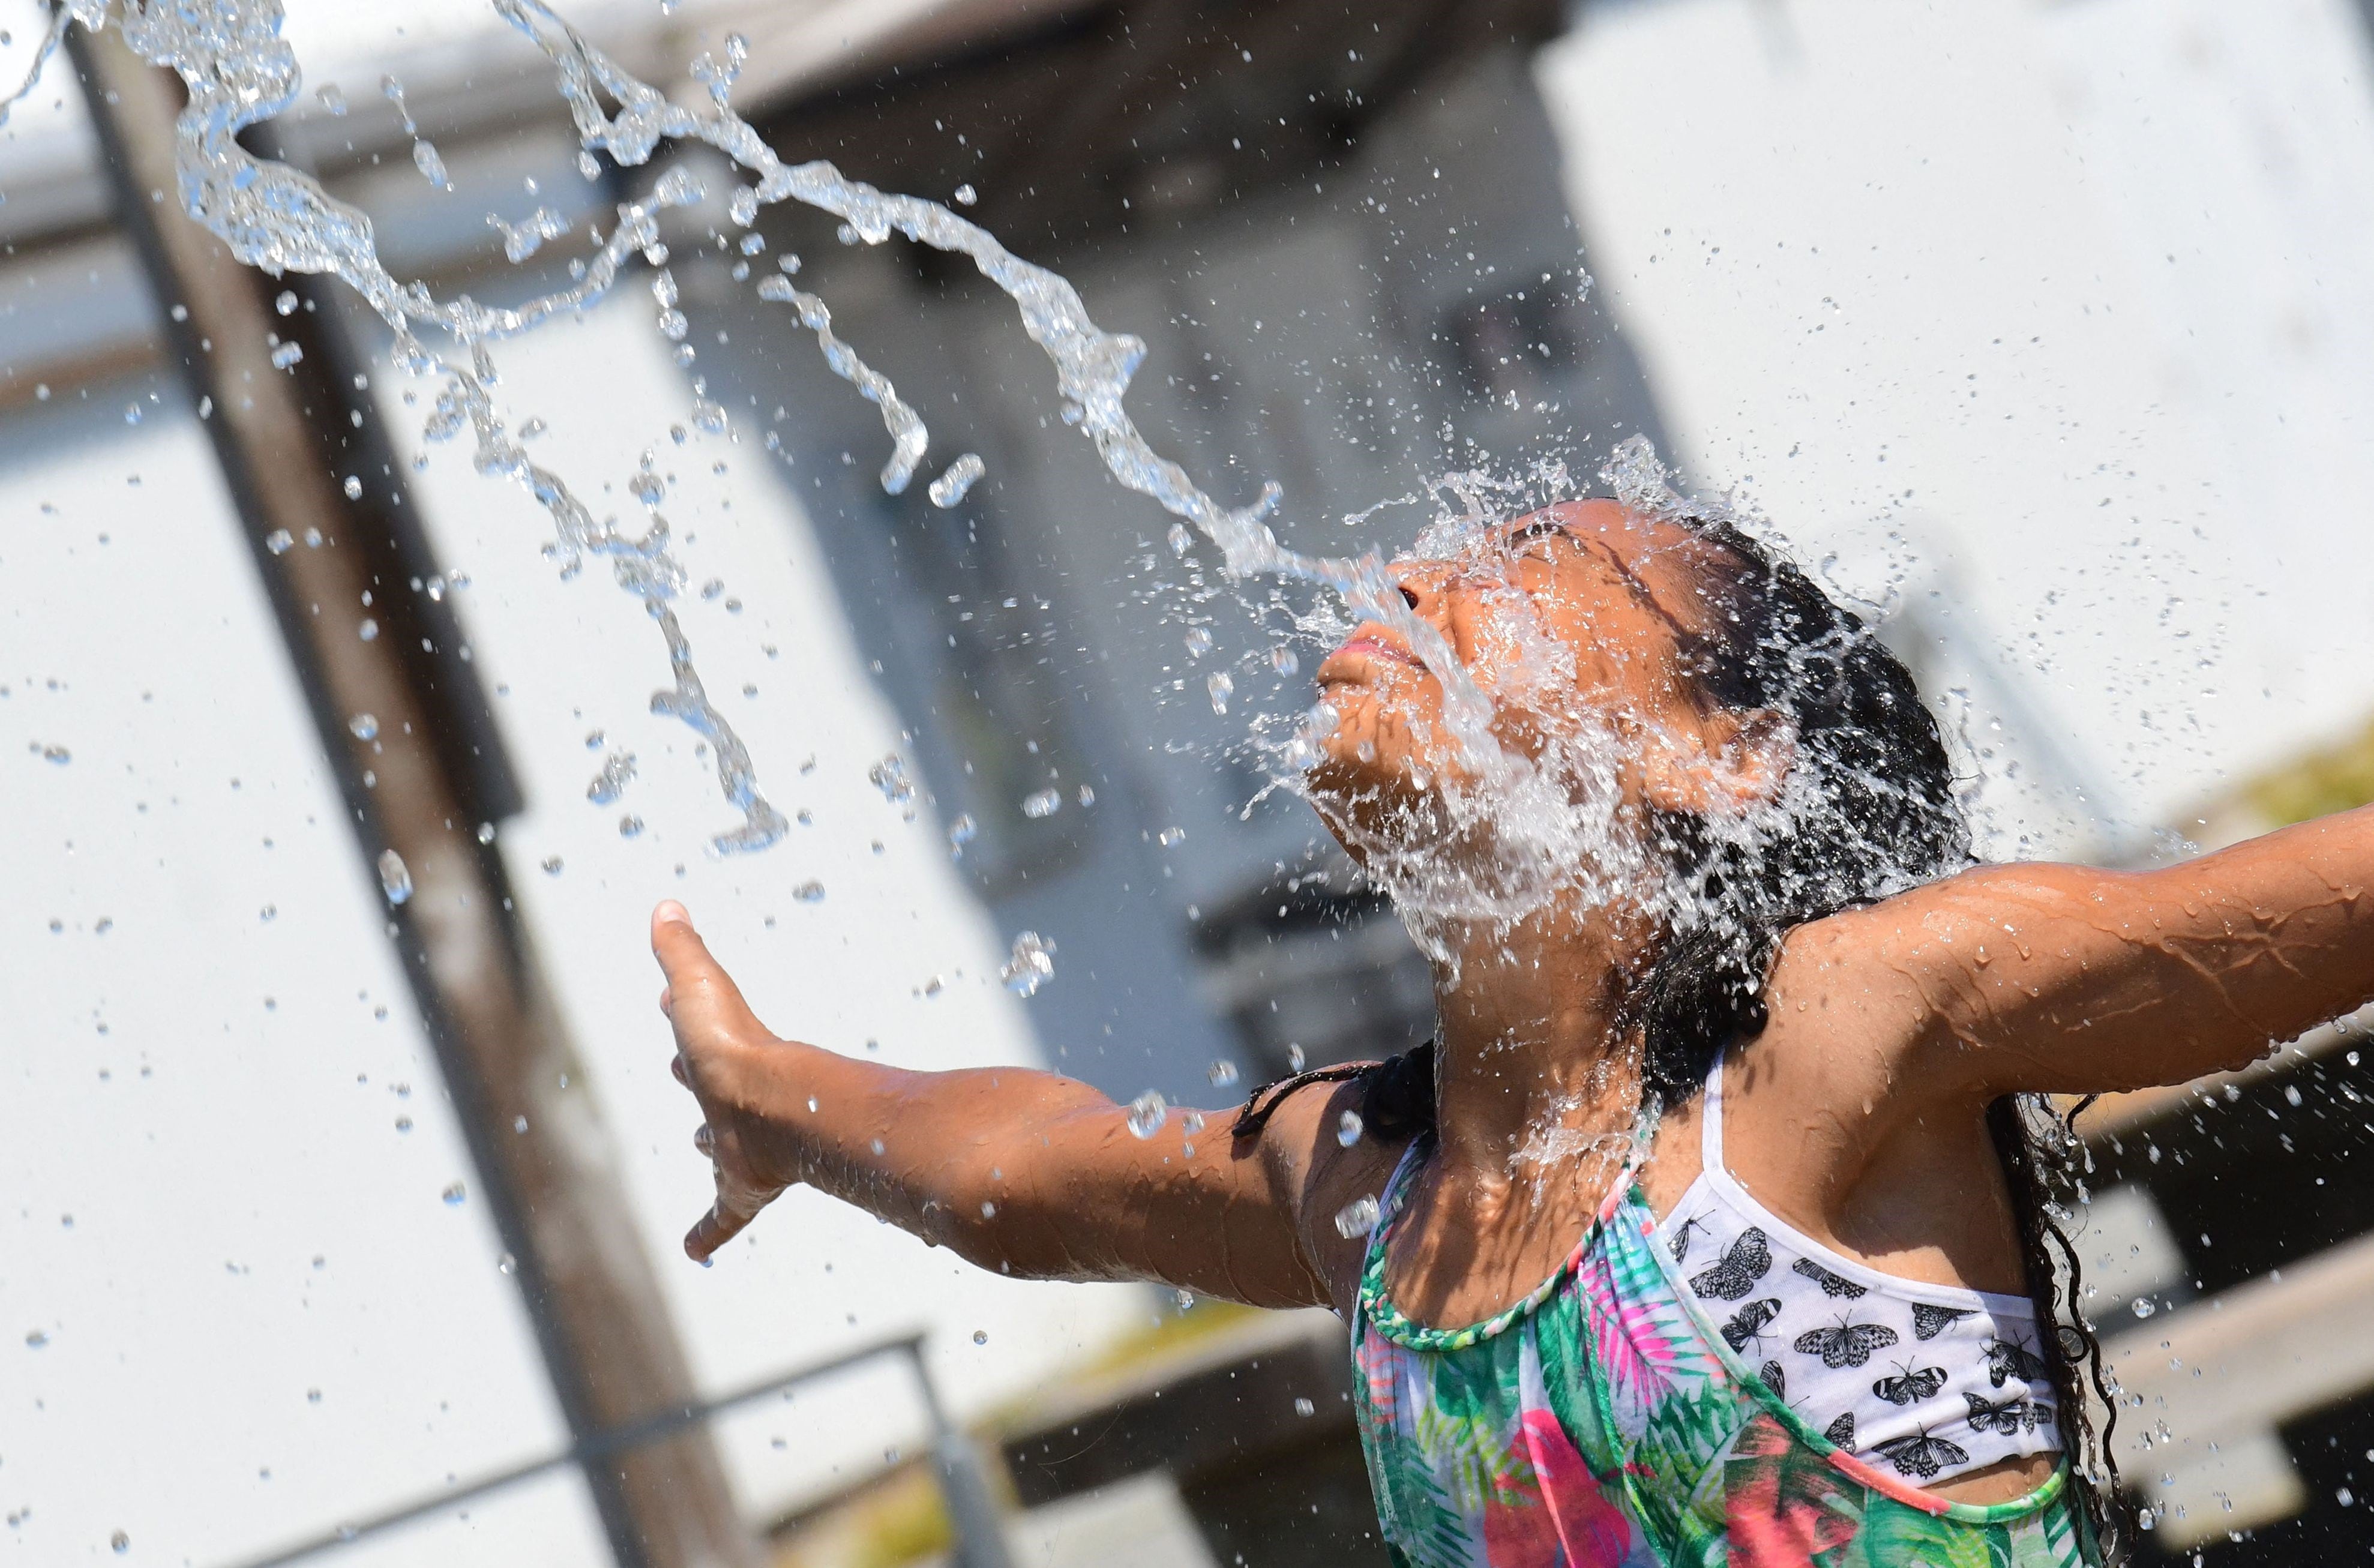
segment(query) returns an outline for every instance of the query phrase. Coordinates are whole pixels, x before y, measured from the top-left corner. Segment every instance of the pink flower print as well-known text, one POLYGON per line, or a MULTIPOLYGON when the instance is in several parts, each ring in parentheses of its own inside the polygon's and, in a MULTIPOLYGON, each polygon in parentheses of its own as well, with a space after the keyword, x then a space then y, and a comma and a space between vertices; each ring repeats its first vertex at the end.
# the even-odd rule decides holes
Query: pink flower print
POLYGON ((1629 1521, 1604 1491, 1551 1412, 1537 1408, 1522 1414, 1517 1436, 1531 1470, 1526 1486, 1506 1501, 1497 1497, 1487 1503, 1484 1519, 1486 1559, 1492 1568, 1622 1568, 1634 1545, 1629 1521))

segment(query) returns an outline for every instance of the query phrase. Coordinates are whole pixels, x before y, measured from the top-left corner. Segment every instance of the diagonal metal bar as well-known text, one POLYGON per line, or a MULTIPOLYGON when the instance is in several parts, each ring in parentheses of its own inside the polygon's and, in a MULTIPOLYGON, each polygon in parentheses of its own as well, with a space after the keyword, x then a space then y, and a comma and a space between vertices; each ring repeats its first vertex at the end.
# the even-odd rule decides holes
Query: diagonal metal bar
MULTIPOLYGON (((887 1354, 902 1353, 917 1360, 918 1376, 923 1375, 919 1357, 921 1334, 880 1340, 827 1361, 749 1384, 716 1398, 660 1411, 618 1427, 595 1433, 560 1452, 449 1489, 239 1564, 239 1568, 277 1568, 469 1503, 558 1468, 576 1466, 594 1470, 617 1456, 696 1426, 720 1414, 804 1382, 814 1380, 887 1354)), ((926 1393, 936 1416, 937 1405, 926 1393)))

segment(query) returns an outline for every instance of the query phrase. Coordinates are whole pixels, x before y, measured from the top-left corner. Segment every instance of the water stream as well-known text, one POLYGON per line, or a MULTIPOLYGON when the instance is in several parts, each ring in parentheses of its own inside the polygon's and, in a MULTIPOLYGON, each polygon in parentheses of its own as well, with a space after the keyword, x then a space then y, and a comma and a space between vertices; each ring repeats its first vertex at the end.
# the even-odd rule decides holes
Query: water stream
MULTIPOLYGON (((571 272, 571 284, 506 309, 397 279, 380 261, 369 215, 330 195, 308 173, 241 148, 237 133, 288 109, 301 87, 299 63, 280 34, 279 0, 196 0, 175 6, 64 0, 40 53, 46 60, 69 21, 95 29, 114 23, 137 54, 179 75, 190 93, 175 145, 179 206, 248 263, 276 277, 289 271, 335 276, 353 289, 394 333, 394 360, 409 373, 441 382, 424 433, 435 442, 469 432, 478 470, 519 482, 546 508, 555 529, 550 550, 569 572, 589 556, 608 560, 618 584, 640 601, 662 631, 674 679, 651 706, 687 724, 713 746, 720 788, 744 819, 711 841, 720 853, 759 850, 780 840, 788 823, 762 795, 748 749, 708 697, 674 605, 687 580, 665 519, 654 509, 640 535, 596 517, 561 477, 528 457, 490 391, 499 378, 491 346, 601 301, 638 254, 656 269, 664 312, 672 307, 659 215, 706 197, 699 180, 681 166, 664 171, 644 197, 618 205, 615 228, 571 272)), ((746 51, 738 36, 692 66, 704 98, 683 103, 626 70, 540 0, 488 0, 494 10, 549 59, 589 163, 598 153, 625 168, 646 164, 667 141, 705 143, 751 178, 729 193, 731 220, 746 230, 764 206, 790 199, 840 218, 859 241, 879 244, 894 234, 969 259, 1016 304, 1024 331, 1050 358, 1064 418, 1091 440, 1119 483, 1153 500, 1216 545, 1232 578, 1265 573, 1323 585, 1356 614, 1393 626, 1445 679, 1447 726, 1471 770, 1499 785, 1518 784, 1528 766, 1492 741, 1489 707, 1432 626, 1409 614, 1381 558, 1310 556, 1285 548, 1265 520, 1280 498, 1274 483, 1243 507, 1219 502, 1144 438, 1123 403, 1146 348, 1137 337, 1099 328, 1067 279, 1013 255, 989 232, 934 201, 880 191, 821 160, 785 165, 727 102, 746 51)), ((817 335, 830 366, 880 407, 894 446, 881 480, 894 493, 906 488, 929 447, 928 427, 885 377, 833 336, 825 301, 770 275, 758 292, 790 306, 817 335)), ((950 505, 981 471, 977 456, 958 455, 933 487, 934 500, 950 505)), ((505 236, 507 253, 523 258, 550 236, 541 224, 505 236)), ((700 396, 693 413, 703 428, 724 429, 725 411, 700 396)))

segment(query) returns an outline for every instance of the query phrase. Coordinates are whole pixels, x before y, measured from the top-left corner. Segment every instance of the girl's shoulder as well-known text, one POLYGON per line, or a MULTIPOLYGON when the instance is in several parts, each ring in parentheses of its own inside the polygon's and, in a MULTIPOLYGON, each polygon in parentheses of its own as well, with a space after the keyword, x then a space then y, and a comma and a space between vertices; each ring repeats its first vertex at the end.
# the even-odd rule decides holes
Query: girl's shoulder
POLYGON ((1389 1197, 1388 1188, 1416 1135, 1413 1128, 1372 1129, 1362 1110, 1370 1087, 1364 1071, 1382 1066, 1371 1062, 1305 1074, 1256 1091, 1240 1115, 1239 1126, 1253 1118, 1250 1138, 1295 1216, 1299 1237, 1309 1262, 1327 1282, 1340 1308, 1356 1293, 1369 1232, 1389 1197))

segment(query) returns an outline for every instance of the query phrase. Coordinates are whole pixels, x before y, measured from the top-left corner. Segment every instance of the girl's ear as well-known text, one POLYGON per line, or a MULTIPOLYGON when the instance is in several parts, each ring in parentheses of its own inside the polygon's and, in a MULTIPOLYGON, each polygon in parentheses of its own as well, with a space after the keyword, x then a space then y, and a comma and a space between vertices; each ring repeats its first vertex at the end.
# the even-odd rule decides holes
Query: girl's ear
POLYGON ((1643 786, 1650 803, 1662 809, 1706 817, 1736 818, 1778 800, 1795 761, 1794 728, 1783 715, 1769 709, 1719 709, 1705 717, 1697 732, 1668 737, 1665 744, 1650 748, 1643 760, 1643 786))

